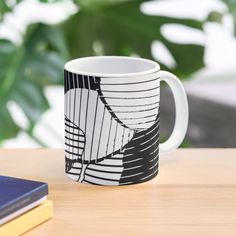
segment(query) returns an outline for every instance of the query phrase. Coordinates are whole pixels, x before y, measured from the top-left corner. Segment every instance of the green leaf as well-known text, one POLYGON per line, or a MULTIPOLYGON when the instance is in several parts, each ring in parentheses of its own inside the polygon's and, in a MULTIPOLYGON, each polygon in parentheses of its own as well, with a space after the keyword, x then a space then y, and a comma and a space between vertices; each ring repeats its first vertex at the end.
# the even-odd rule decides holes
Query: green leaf
MULTIPOLYGON (((62 23, 62 24, 50 26, 39 24, 29 26, 23 40, 23 45, 17 46, 7 40, 0 40, 0 141, 16 136, 20 129, 15 123, 10 114, 8 108, 8 103, 12 101, 16 102, 25 114, 29 121, 28 133, 32 136, 32 130, 42 114, 50 107, 44 93, 44 87, 51 85, 61 85, 63 82, 63 67, 65 62, 69 59, 86 56, 95 55, 132 55, 136 54, 142 57, 153 59, 151 48, 152 41, 158 40, 162 42, 169 50, 176 61, 177 66, 173 69, 168 68, 164 65, 161 65, 163 69, 167 69, 184 78, 186 78, 204 65, 203 60, 204 49, 202 45, 180 44, 171 42, 161 34, 161 27, 167 24, 179 24, 197 29, 202 30, 202 22, 190 19, 180 19, 172 17, 144 15, 140 10, 140 4, 146 0, 74 0, 79 6, 80 11, 62 23)), ((9 6, 4 2, 0 2, 0 14, 12 10, 13 6, 9 6)), ((39 0, 42 2, 55 2, 58 0, 39 0)))
POLYGON ((11 11, 11 7, 8 6, 6 2, 7 1, 2 0, 1 2, 0 0, 0 19, 1 19, 4 13, 11 11))
POLYGON ((3 18, 3 15, 8 12, 12 11, 13 9, 21 0, 8 1, 4 0, 0 0, 0 22, 3 18))
POLYGON ((38 121, 38 119, 42 114, 45 111, 49 108, 49 105, 47 100, 43 92, 43 88, 30 81, 26 81, 22 80, 17 86, 17 93, 12 93, 11 99, 16 102, 19 106, 24 112, 33 125, 38 121))
MULTIPOLYGON (((177 67, 173 69, 170 70, 175 74, 181 79, 188 79, 190 75, 199 69, 204 67, 204 63, 203 59, 204 53, 204 49, 202 46, 190 44, 182 44, 170 43, 166 40, 165 44, 172 54, 177 63, 177 67)), ((169 70, 171 69, 166 68, 169 70)))
POLYGON ((116 5, 125 2, 132 1, 134 0, 95 0, 97 1, 91 0, 73 0, 81 7, 79 8, 87 10, 89 11, 94 10, 98 10, 105 7, 112 5, 116 5))
POLYGON ((236 0, 223 0, 223 1, 228 7, 229 13, 233 16, 234 24, 234 32, 236 37, 236 0))
MULTIPOLYGON (((196 29, 202 30, 202 22, 190 19, 180 19, 162 16, 152 16, 143 14, 140 10, 140 3, 145 2, 140 0, 126 1, 120 1, 116 2, 111 0, 95 2, 94 5, 104 4, 103 8, 94 6, 93 11, 88 7, 83 9, 62 24, 62 28, 64 32, 72 58, 101 54, 106 55, 126 55, 137 54, 142 57, 154 59, 151 52, 151 43, 155 40, 161 41, 169 50, 176 61, 177 65, 172 71, 185 78, 200 68, 204 65, 203 61, 204 49, 202 45, 179 44, 168 41, 159 31, 163 25, 172 23, 184 25, 196 29), (107 3, 106 8, 104 3, 107 3), (99 51, 96 46, 99 46, 99 51)), ((89 1, 78 0, 79 4, 87 3, 89 7, 89 1)), ((160 65, 165 69, 169 69, 162 65, 160 65)))
POLYGON ((40 2, 45 3, 52 3, 61 1, 63 0, 39 0, 40 2))
POLYGON ((9 139, 16 136, 18 133, 20 129, 14 122, 14 121, 11 116, 6 106, 1 106, 0 109, 0 142, 5 141, 3 140, 9 139))
POLYGON ((10 101, 16 102, 25 114, 30 123, 29 129, 32 129, 43 113, 49 108, 49 104, 45 96, 44 91, 45 86, 52 85, 61 85, 63 82, 63 67, 65 62, 68 58, 68 54, 66 49, 66 45, 63 39, 63 36, 58 28, 54 26, 53 27, 40 24, 29 26, 22 45, 16 47, 12 42, 5 40, 0 40, 0 122, 1 126, 0 133, 0 141, 4 139, 16 136, 19 131, 19 127, 14 122, 9 113, 7 105, 10 101))
POLYGON ((207 18, 207 21, 210 22, 215 22, 222 23, 223 14, 217 11, 213 11, 211 12, 210 12, 207 18))

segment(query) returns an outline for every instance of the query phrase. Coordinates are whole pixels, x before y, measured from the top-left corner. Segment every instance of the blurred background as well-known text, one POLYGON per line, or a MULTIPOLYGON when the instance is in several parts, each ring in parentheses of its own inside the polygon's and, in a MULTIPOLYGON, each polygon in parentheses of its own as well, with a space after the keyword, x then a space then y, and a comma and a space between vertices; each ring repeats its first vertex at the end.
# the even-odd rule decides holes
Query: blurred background
MULTIPOLYGON (((175 73, 183 82, 188 95, 190 112, 190 121, 187 135, 182 147, 236 147, 236 0, 159 0, 153 1, 133 0, 0 0, 0 146, 9 148, 28 147, 63 147, 64 126, 63 75, 63 66, 66 61, 78 57, 94 55, 129 55, 153 59, 161 64, 162 69, 175 73)), ((170 90, 163 83, 161 93, 161 139, 165 140, 172 130, 175 115, 173 99, 170 90)))

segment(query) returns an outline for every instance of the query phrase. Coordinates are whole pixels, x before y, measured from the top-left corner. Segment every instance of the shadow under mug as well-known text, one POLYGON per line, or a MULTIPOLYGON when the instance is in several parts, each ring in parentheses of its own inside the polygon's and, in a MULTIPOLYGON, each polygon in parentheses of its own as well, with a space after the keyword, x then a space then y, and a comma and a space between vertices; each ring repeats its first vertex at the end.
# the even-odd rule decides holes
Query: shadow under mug
POLYGON ((81 183, 100 185, 124 185, 142 183, 155 177, 158 173, 159 153, 167 152, 176 149, 181 143, 186 133, 188 121, 188 107, 186 95, 183 86, 177 77, 169 72, 161 71, 158 63, 150 60, 140 58, 113 56, 102 56, 75 59, 66 63, 64 70, 65 81, 64 85, 65 91, 65 171, 70 178, 81 183), (175 126, 171 135, 166 142, 159 144, 160 106, 160 81, 165 81, 170 87, 174 95, 176 114, 175 126))

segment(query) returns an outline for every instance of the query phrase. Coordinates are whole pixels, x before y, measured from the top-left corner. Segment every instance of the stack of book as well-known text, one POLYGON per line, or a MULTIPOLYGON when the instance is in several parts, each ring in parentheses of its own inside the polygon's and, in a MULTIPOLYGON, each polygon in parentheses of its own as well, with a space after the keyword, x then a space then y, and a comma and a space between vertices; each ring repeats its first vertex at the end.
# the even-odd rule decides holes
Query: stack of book
POLYGON ((53 206, 51 201, 47 200, 48 190, 48 186, 46 183, 9 177, 5 176, 0 176, 0 236, 13 236, 20 235, 40 224, 49 219, 53 216, 53 206))

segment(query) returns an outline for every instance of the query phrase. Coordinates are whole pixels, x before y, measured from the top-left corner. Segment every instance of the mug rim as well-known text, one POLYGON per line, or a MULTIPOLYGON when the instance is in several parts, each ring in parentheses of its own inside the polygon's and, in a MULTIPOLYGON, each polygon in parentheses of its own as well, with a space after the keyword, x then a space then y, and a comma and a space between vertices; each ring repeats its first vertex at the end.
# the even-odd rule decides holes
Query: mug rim
POLYGON ((140 76, 154 73, 159 71, 160 69, 160 65, 156 62, 149 59, 136 57, 122 56, 91 56, 87 57, 83 57, 74 59, 67 62, 64 67, 65 70, 76 74, 84 75, 88 75, 98 77, 125 77, 140 76), (150 69, 145 69, 137 72, 119 73, 109 73, 103 72, 105 73, 97 72, 93 72, 82 70, 75 68, 75 63, 78 67, 78 63, 82 62, 91 61, 90 64, 94 60, 104 60, 102 59, 119 60, 136 61, 136 62, 145 64, 150 66, 150 69))

